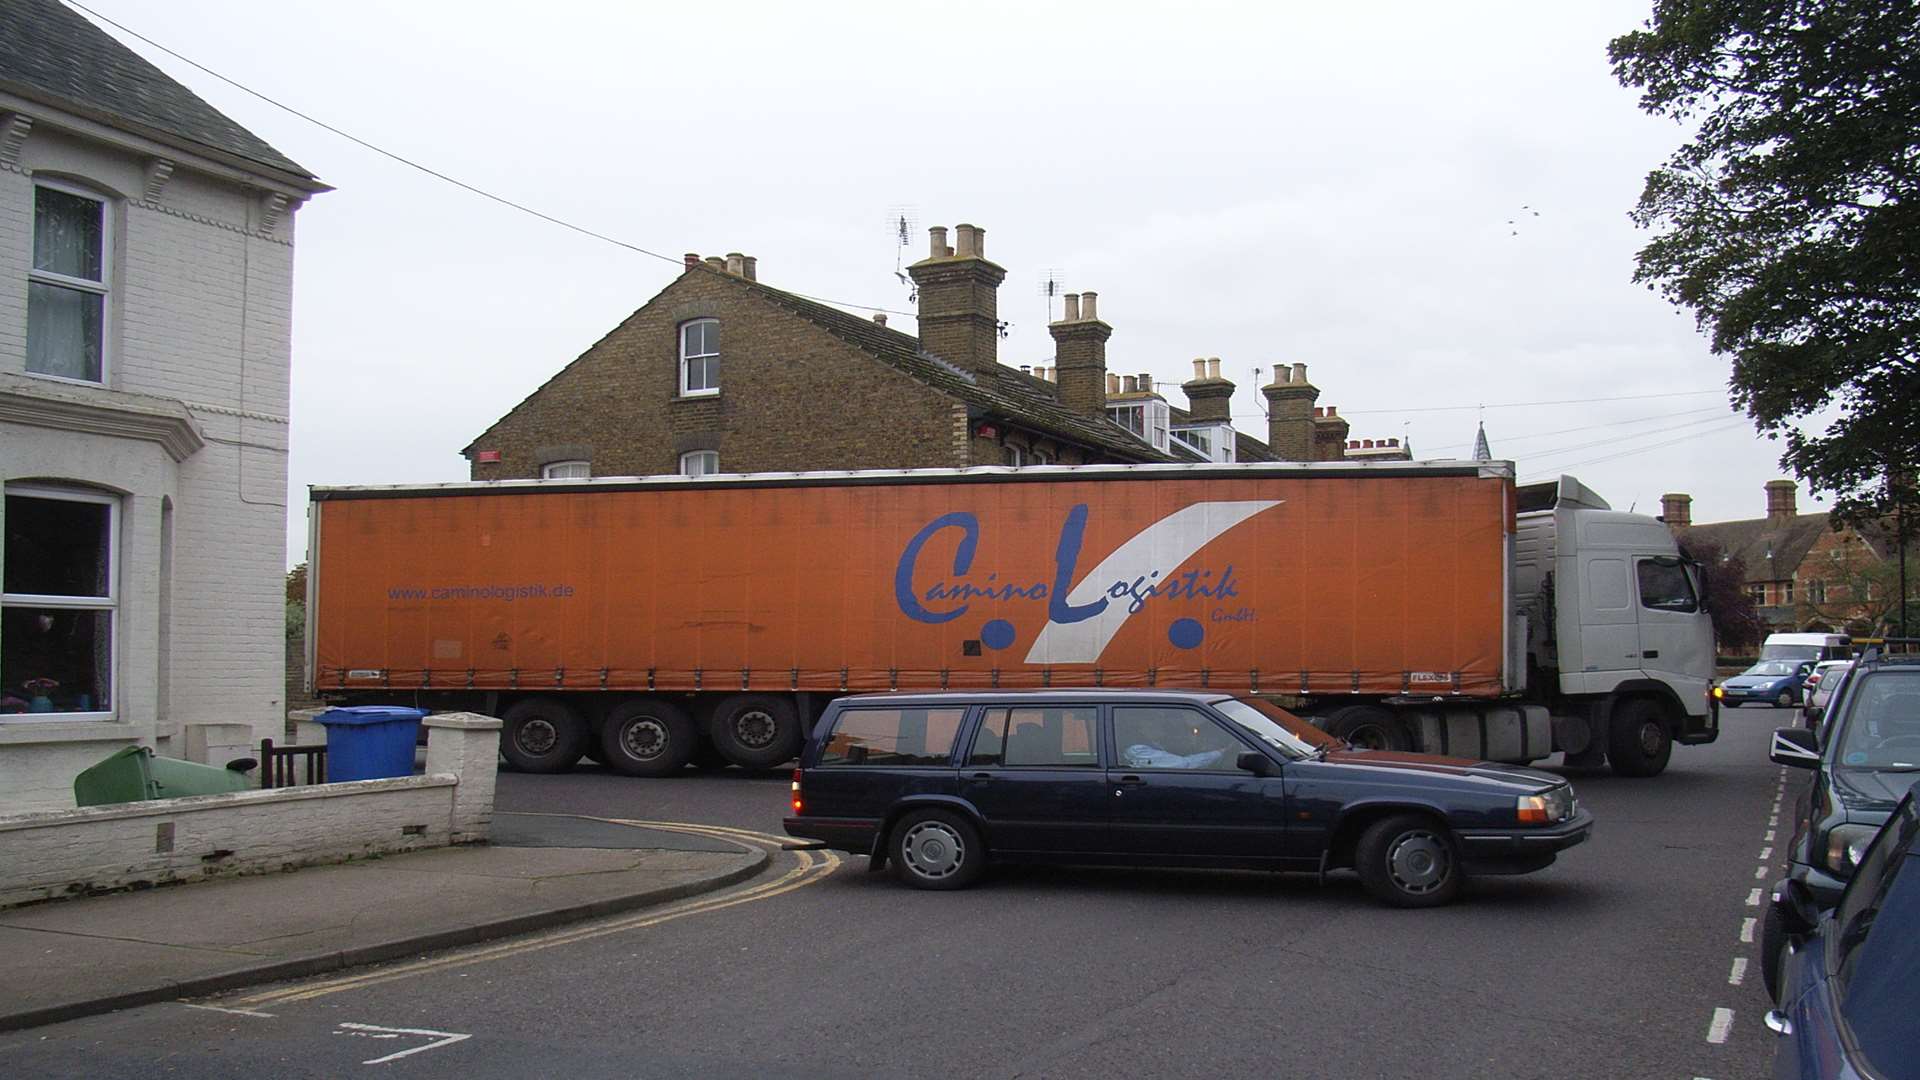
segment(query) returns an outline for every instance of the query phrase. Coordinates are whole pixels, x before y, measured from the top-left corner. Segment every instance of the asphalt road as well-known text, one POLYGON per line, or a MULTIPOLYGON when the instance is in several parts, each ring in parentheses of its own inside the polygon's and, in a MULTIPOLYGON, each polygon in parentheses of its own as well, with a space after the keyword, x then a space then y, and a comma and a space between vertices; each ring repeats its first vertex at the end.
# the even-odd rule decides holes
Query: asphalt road
MULTIPOLYGON (((0 1074, 11 1076, 340 1076, 372 1071, 435 1077, 772 1077, 1035 1076, 1724 1078, 1766 1076, 1773 1051, 1756 945, 1741 938, 1782 862, 1792 798, 1775 810, 1781 772, 1766 761, 1767 734, 1790 714, 1750 708, 1724 713, 1727 730, 1715 746, 1677 749, 1669 771, 1649 781, 1578 773, 1574 786, 1599 821, 1594 838, 1539 875, 1476 882, 1451 908, 1404 912, 1374 905, 1349 873, 1329 880, 1244 873, 1007 869, 962 894, 918 893, 866 872, 863 859, 758 895, 745 894, 587 941, 520 949, 477 963, 456 952, 403 977, 319 980, 267 990, 257 1017, 170 1004, 0 1036, 0 1074)), ((726 773, 641 782, 586 769, 564 777, 501 776, 500 809, 710 823, 778 833, 787 776, 726 773)), ((247 992, 196 1004, 243 1009, 263 995, 247 992)))

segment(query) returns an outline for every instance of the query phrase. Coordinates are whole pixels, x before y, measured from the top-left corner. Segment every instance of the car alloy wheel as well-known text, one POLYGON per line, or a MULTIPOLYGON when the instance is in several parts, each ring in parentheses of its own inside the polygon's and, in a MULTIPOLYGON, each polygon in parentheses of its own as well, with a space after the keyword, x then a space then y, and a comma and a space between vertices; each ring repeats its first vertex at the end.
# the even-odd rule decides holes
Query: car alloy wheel
POLYGON ((1395 839, 1388 852, 1389 873, 1398 887, 1411 895, 1422 895, 1433 892, 1445 884, 1451 869, 1451 854, 1444 839, 1431 832, 1414 831, 1405 833, 1395 839))

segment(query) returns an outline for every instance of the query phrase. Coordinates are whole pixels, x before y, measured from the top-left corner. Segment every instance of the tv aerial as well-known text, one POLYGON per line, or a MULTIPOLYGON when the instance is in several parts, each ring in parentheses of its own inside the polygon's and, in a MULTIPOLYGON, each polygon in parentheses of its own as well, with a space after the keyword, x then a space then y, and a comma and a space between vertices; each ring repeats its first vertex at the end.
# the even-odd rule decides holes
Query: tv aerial
POLYGON ((1044 268, 1039 271, 1038 290, 1045 302, 1048 323, 1052 322, 1054 298, 1063 293, 1062 280, 1064 276, 1063 271, 1058 268, 1044 268))
POLYGON ((896 252, 896 265, 894 273, 897 279, 907 291, 909 302, 917 302, 917 290, 908 274, 904 270, 904 255, 911 243, 917 228, 917 208, 909 205, 896 205, 889 208, 887 218, 887 227, 894 240, 896 252))

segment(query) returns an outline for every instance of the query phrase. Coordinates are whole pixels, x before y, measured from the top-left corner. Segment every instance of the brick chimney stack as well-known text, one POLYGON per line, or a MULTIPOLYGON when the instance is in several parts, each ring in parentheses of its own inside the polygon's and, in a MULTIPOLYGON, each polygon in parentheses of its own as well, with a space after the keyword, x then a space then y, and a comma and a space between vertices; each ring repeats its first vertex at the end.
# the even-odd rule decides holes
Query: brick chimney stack
POLYGON ((1349 421, 1337 415, 1337 408, 1333 406, 1312 408, 1313 460, 1328 461, 1344 460, 1350 429, 1349 421))
POLYGON ((1767 520, 1769 524, 1780 525, 1789 523, 1797 516, 1796 501, 1796 484, 1789 480, 1776 480, 1765 483, 1767 498, 1767 520))
POLYGON ((1681 493, 1669 493, 1662 496, 1662 516, 1670 530, 1677 531, 1691 527, 1690 510, 1691 498, 1689 494, 1681 493))
POLYGON ((907 268, 918 292, 919 339, 923 348, 959 367, 982 372, 991 371, 997 363, 997 290, 1007 271, 984 257, 984 229, 966 223, 955 227, 954 246, 948 246, 946 227, 930 228, 930 255, 907 268))
POLYGON ((1274 381, 1260 389, 1269 402, 1268 413, 1269 447, 1278 459, 1284 461, 1310 461, 1314 459, 1314 430, 1313 407, 1318 395, 1318 389, 1308 382, 1305 363, 1296 363, 1290 368, 1276 365, 1274 381))
POLYGON ((1104 418, 1109 381, 1105 361, 1105 345, 1112 332, 1111 326, 1098 318, 1096 293, 1066 294, 1063 318, 1049 325, 1049 331, 1055 342, 1055 369, 1060 401, 1070 410, 1104 418))
POLYGON ((1231 423, 1231 398, 1236 385, 1220 375, 1220 359, 1216 358, 1194 359, 1194 377, 1180 387, 1189 400, 1188 410, 1194 420, 1218 423, 1231 423))

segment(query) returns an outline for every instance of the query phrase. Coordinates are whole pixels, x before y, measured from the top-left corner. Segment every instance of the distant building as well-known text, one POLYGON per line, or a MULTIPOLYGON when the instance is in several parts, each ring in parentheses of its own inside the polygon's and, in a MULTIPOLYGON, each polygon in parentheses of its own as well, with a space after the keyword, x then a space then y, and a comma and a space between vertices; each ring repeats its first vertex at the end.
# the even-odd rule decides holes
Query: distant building
POLYGON ((473 479, 825 470, 1341 459, 1349 428, 1332 408, 1319 408, 1303 363, 1282 369, 1263 391, 1271 408, 1266 442, 1233 429, 1230 404, 1235 385, 1221 376, 1218 358, 1196 360, 1185 409, 1168 402, 1149 375, 1110 373, 1105 349, 1112 332, 1092 291, 1066 295, 1062 317, 1049 325, 1055 354, 1044 363, 1016 368, 1000 363, 997 290, 1007 271, 984 257, 985 229, 960 224, 949 247, 946 227, 930 229, 930 254, 908 268, 917 292, 919 337, 889 328, 883 315, 864 318, 760 282, 755 258, 687 256, 680 276, 464 448, 473 479))
POLYGON ((1795 482, 1782 479, 1766 483, 1766 516, 1754 519, 1696 524, 1690 518, 1691 496, 1675 492, 1662 496, 1663 518, 1676 534, 1706 540, 1746 565, 1744 587, 1772 631, 1879 632, 1897 617, 1897 547, 1890 521, 1863 528, 1833 527, 1827 513, 1799 514, 1795 482))
POLYGON ((0 0, 0 464, 0 571, 0 814, 73 806, 72 776, 120 747, 143 744, 171 755, 229 758, 281 729, 291 284, 294 213, 326 185, 56 0, 0 0))

